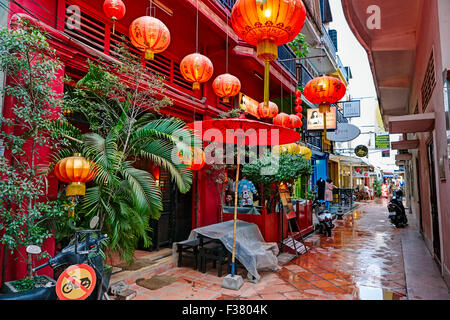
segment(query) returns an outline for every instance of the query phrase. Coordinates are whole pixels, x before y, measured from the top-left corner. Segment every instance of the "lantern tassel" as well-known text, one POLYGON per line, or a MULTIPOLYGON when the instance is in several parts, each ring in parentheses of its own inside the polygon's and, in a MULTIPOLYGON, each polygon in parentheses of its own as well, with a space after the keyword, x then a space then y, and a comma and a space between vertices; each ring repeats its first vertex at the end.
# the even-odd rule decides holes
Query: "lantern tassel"
POLYGON ((112 34, 115 35, 115 22, 113 22, 112 34))
POLYGON ((269 80, 270 74, 270 61, 266 61, 265 63, 265 67, 264 84, 264 103, 266 107, 268 107, 269 101, 269 86, 270 78, 269 80))

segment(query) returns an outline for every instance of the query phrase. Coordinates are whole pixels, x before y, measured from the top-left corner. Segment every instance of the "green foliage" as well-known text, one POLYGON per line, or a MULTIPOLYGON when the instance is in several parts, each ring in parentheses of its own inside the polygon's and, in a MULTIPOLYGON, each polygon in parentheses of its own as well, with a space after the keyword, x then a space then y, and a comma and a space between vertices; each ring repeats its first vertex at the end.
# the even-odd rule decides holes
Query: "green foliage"
MULTIPOLYGON (((0 138, 5 146, 7 156, 0 158, 0 227, 0 241, 11 253, 15 251, 20 254, 19 248, 32 244, 39 246, 52 235, 52 225, 61 224, 60 218, 67 213, 68 206, 65 202, 44 200, 46 196, 46 175, 48 167, 41 164, 47 161, 42 157, 44 148, 57 149, 61 147, 62 141, 56 138, 52 128, 52 118, 57 108, 61 107, 62 98, 54 89, 52 84, 57 84, 57 73, 62 69, 54 51, 50 47, 43 32, 23 21, 19 21, 7 29, 0 29, 0 70, 9 75, 9 81, 1 90, 0 95, 8 95, 14 99, 15 103, 12 107, 12 114, 7 117, 0 116, 0 138)), ((29 259, 22 257, 28 263, 28 276, 32 277, 29 259)))
POLYGON ((311 166, 308 160, 299 154, 282 153, 279 157, 273 154, 267 155, 264 157, 251 164, 246 164, 243 166, 242 175, 247 177, 248 179, 257 184, 262 183, 266 185, 283 182, 291 184, 299 177, 302 175, 307 175, 311 174, 311 166))
POLYGON ((380 197, 381 195, 381 185, 378 179, 375 179, 373 183, 374 193, 374 194, 376 197, 380 197))
POLYGON ((302 58, 307 57, 309 53, 309 46, 307 42, 306 43, 305 35, 299 33, 296 38, 289 43, 290 48, 293 50, 297 57, 302 58))
POLYGON ((286 152, 279 155, 269 154, 259 159, 253 163, 243 165, 242 174, 245 177, 256 185, 262 185, 263 189, 262 192, 268 199, 268 207, 271 208, 274 203, 278 198, 278 187, 281 182, 287 183, 288 187, 292 187, 295 181, 302 175, 310 175, 312 171, 311 166, 309 161, 299 154, 295 154, 293 155, 286 152))
MULTIPOLYGON (((182 129, 186 123, 174 118, 163 118, 158 113, 159 109, 171 103, 167 98, 157 99, 155 95, 163 92, 162 79, 152 74, 145 73, 140 60, 130 54, 123 46, 121 64, 110 66, 100 63, 89 63, 89 71, 76 85, 75 89, 66 91, 64 102, 64 108, 73 114, 86 120, 90 127, 90 132, 79 136, 71 136, 72 150, 77 150, 88 159, 93 160, 97 168, 98 172, 92 186, 88 187, 76 210, 82 218, 80 224, 86 224, 94 215, 100 218, 100 229, 109 236, 108 247, 109 252, 118 252, 121 258, 131 263, 137 244, 141 239, 145 247, 151 245, 149 220, 158 219, 162 208, 161 192, 152 174, 148 172, 148 167, 142 167, 142 162, 150 161, 155 165, 168 171, 171 177, 181 192, 189 191, 192 181, 192 172, 176 162, 176 150, 186 150, 191 145, 197 144, 191 132, 182 129)), ((68 129, 67 135, 71 135, 68 129)))

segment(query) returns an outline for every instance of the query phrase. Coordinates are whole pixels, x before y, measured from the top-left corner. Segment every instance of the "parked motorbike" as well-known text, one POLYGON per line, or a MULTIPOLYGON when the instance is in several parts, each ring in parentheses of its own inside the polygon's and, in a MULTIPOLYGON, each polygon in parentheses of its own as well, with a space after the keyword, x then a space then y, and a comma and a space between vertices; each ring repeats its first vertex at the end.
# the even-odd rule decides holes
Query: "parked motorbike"
POLYGON ((319 232, 330 237, 332 234, 332 230, 335 226, 332 221, 332 215, 330 211, 326 209, 324 201, 316 200, 315 200, 312 205, 315 215, 319 222, 319 232))
MULTIPOLYGON (((104 268, 102 255, 100 253, 100 244, 107 240, 107 235, 102 235, 99 230, 82 230, 76 232, 74 241, 67 246, 58 254, 48 260, 48 262, 34 268, 33 273, 49 265, 54 270, 63 266, 67 267, 71 265, 84 264, 91 266, 94 270, 96 274, 96 279, 95 288, 86 300, 101 300, 103 296, 107 291, 109 284, 109 277, 104 277, 104 268)), ((51 286, 34 289, 16 293, 0 294, 0 300, 57 300, 56 287, 53 283, 51 286)), ((72 288, 63 288, 63 290, 69 290, 72 288)))
POLYGON ((408 222, 405 209, 402 202, 403 192, 400 190, 396 190, 394 193, 393 198, 392 196, 388 205, 389 216, 388 216, 392 224, 397 228, 405 227, 408 223, 408 222))

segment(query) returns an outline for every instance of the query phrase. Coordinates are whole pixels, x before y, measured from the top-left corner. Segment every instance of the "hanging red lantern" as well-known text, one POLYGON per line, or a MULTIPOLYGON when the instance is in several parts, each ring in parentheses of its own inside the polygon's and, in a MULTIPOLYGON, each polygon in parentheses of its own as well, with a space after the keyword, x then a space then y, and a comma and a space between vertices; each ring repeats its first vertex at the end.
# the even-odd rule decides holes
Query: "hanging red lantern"
POLYGON ((296 114, 301 120, 303 118, 303 114, 299 113, 296 113, 296 114))
POLYGON ((198 53, 194 53, 184 57, 180 64, 180 70, 184 78, 189 81, 193 83, 193 90, 200 90, 200 83, 204 83, 208 81, 212 77, 214 70, 211 60, 207 57, 198 53))
POLYGON ((304 94, 307 99, 311 102, 319 105, 319 112, 324 113, 330 111, 330 104, 338 101, 343 98, 346 92, 346 88, 344 83, 340 80, 334 77, 326 76, 322 76, 313 79, 308 82, 304 89, 304 94))
POLYGON ((302 93, 301 91, 297 89, 294 93, 295 97, 297 98, 301 97, 302 93))
POLYGON ((111 33, 115 34, 115 22, 121 19, 125 16, 126 10, 125 4, 120 0, 105 0, 103 4, 103 10, 105 14, 105 15, 113 21, 113 32, 111 33))
POLYGON ((303 110, 302 106, 298 105, 295 107, 295 111, 298 113, 301 113, 303 110))
POLYGON ((276 0, 266 1, 244 0, 238 0, 233 6, 231 14, 231 21, 233 28, 239 37, 248 43, 256 46, 257 52, 257 57, 265 62, 264 93, 264 103, 268 104, 269 100, 269 72, 270 61, 276 60, 278 56, 278 46, 282 45, 291 41, 299 34, 304 24, 306 16, 306 9, 301 0, 276 0))
POLYGON ((296 106, 297 105, 301 105, 303 102, 301 98, 296 98, 295 101, 296 106))
POLYGON ((241 88, 241 84, 238 78, 230 74, 226 73, 216 77, 212 85, 213 89, 217 96, 224 99, 222 100, 227 103, 229 102, 229 98, 235 96, 239 93, 241 88))
POLYGON ((279 113, 276 117, 273 118, 273 124, 276 125, 288 128, 290 128, 290 118, 288 114, 281 112, 283 113, 279 113))
POLYGON ((267 105, 263 102, 258 105, 257 112, 259 117, 263 119, 271 119, 277 116, 279 110, 277 105, 274 103, 270 101, 269 100, 269 104, 267 105))
POLYGON ((165 51, 169 46, 171 38, 169 30, 161 21, 153 17, 147 16, 143 16, 136 19, 130 24, 129 31, 129 37, 132 44, 140 50, 145 52, 145 59, 150 60, 154 60, 154 54, 165 51))
POLYGON ((198 171, 202 169, 204 167, 205 163, 205 154, 203 150, 199 148, 197 148, 191 147, 190 152, 184 152, 181 149, 178 153, 179 161, 179 165, 193 171, 198 171))
POLYGON ((293 114, 289 116, 289 121, 291 129, 292 128, 298 128, 302 126, 302 122, 300 118, 296 115, 293 114))
POLYGON ((61 181, 69 184, 66 190, 66 196, 76 196, 85 195, 85 183, 86 183, 94 179, 96 175, 96 171, 92 161, 87 160, 79 154, 74 154, 74 156, 65 158, 59 161, 54 168, 54 172, 57 178, 61 181))

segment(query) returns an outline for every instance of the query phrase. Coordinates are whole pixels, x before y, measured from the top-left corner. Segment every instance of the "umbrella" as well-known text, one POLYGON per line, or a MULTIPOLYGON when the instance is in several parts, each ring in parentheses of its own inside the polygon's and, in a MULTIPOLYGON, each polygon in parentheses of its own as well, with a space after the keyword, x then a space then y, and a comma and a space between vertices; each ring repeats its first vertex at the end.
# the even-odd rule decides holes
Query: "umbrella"
POLYGON ((215 119, 202 121, 198 121, 190 123, 185 128, 192 129, 195 133, 200 135, 203 141, 237 145, 237 162, 234 211, 233 246, 232 255, 232 276, 235 276, 235 255, 236 233, 237 209, 237 195, 240 164, 240 154, 242 145, 264 145, 268 146, 293 143, 300 139, 300 134, 294 130, 275 125, 253 120, 237 118, 231 118, 227 119, 215 119))

